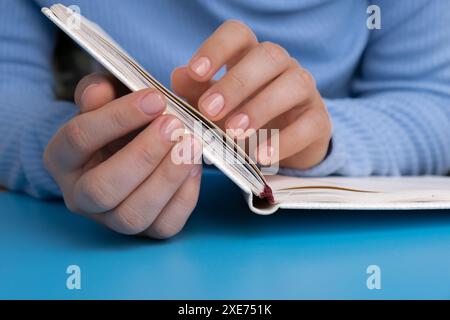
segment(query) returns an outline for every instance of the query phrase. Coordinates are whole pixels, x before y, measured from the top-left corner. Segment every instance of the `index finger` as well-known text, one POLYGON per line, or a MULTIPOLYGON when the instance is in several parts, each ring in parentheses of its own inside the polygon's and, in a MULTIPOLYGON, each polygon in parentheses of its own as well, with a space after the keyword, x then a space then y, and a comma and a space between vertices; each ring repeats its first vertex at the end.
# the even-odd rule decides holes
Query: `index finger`
POLYGON ((203 82, 211 80, 216 73, 226 64, 231 65, 240 57, 244 55, 251 49, 256 46, 258 42, 256 36, 248 26, 236 20, 229 20, 223 24, 204 42, 188 64, 189 75, 196 81, 203 82))
POLYGON ((74 118, 61 128, 50 142, 47 148, 47 154, 55 166, 64 170, 72 170, 80 167, 98 150, 117 139, 138 129, 149 123, 163 112, 166 106, 166 99, 154 89, 148 89, 133 93, 112 101, 103 107, 87 113, 82 114, 74 118))

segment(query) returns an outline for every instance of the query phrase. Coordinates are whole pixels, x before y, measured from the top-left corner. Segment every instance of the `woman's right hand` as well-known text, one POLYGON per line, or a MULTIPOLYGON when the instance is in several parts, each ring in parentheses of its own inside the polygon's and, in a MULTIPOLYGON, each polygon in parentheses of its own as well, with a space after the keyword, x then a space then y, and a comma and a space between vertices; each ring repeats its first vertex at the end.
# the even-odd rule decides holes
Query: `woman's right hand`
POLYGON ((184 132, 182 122, 172 116, 162 114, 166 107, 166 99, 152 88, 118 97, 112 77, 99 74, 93 74, 83 79, 78 85, 75 96, 75 100, 80 109, 80 114, 72 119, 59 130, 50 141, 45 151, 44 158, 45 165, 60 187, 67 207, 72 211, 91 218, 122 234, 134 235, 138 234, 154 238, 167 238, 179 233, 196 205, 199 193, 201 174, 201 144, 194 137, 184 135, 181 140, 175 138, 184 132), (180 154, 181 150, 190 150, 192 155, 190 163, 177 164, 173 157, 180 154))

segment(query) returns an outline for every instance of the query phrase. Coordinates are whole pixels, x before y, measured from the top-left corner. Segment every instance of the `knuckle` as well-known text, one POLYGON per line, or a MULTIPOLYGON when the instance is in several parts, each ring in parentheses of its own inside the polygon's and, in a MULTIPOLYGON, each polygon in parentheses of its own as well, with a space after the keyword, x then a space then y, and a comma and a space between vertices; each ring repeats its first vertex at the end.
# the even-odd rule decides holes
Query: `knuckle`
POLYGON ((261 50, 268 56, 270 61, 274 64, 278 66, 284 66, 290 63, 290 57, 286 50, 282 47, 279 45, 272 42, 266 41, 264 42, 263 42, 259 45, 261 50))
POLYGON ((309 88, 316 88, 316 81, 313 75, 307 70, 302 68, 303 72, 303 77, 305 78, 305 82, 311 87, 309 88))
POLYGON ((235 85, 236 88, 242 89, 246 87, 247 86, 247 82, 245 77, 239 73, 235 71, 229 73, 229 76, 231 80, 235 85))
POLYGON ((49 144, 44 151, 43 156, 43 163, 45 168, 51 173, 54 171, 54 162, 52 154, 50 150, 51 150, 51 148, 49 144))
POLYGON ((142 232, 146 230, 150 224, 149 217, 152 215, 147 215, 141 210, 136 209, 135 207, 125 202, 114 210, 114 214, 121 233, 130 235, 134 235, 142 232))
POLYGON ((316 129, 318 133, 322 136, 330 135, 332 129, 331 126, 331 122, 328 117, 328 115, 322 112, 316 112, 310 119, 312 123, 312 126, 316 129))
POLYGON ((181 163, 177 164, 175 162, 171 161, 170 160, 170 164, 162 166, 159 170, 157 170, 152 174, 156 175, 156 180, 160 181, 164 181, 164 184, 168 186, 178 185, 184 178, 180 173, 184 170, 180 170, 180 167, 189 167, 186 165, 181 163))
POLYGON ((183 193, 179 195, 175 198, 171 204, 172 205, 170 219, 169 215, 163 216, 152 224, 150 228, 150 233, 151 237, 159 239, 167 239, 172 237, 178 234, 183 228, 187 219, 196 207, 198 199, 198 189, 194 196, 190 193, 183 193))
POLYGON ((143 167, 149 167, 153 168, 157 166, 159 164, 159 160, 153 153, 149 147, 142 143, 140 143, 135 145, 135 158, 138 163, 139 164, 143 167))
POLYGON ((79 182, 78 190, 81 201, 86 201, 102 211, 107 211, 113 208, 117 205, 116 200, 112 192, 107 188, 107 184, 103 180, 103 179, 93 174, 87 174, 83 176, 79 182))
POLYGON ((179 173, 179 168, 175 168, 174 166, 187 166, 183 164, 179 164, 177 165, 169 166, 161 170, 161 179, 165 179, 168 185, 175 185, 179 184, 182 178, 180 174, 179 173))
POLYGON ((315 89, 316 83, 314 78, 311 73, 306 70, 306 69, 300 67, 298 68, 293 69, 293 76, 295 80, 299 85, 308 90, 310 90, 310 92, 315 89))
POLYGON ((126 108, 121 108, 117 110, 116 110, 111 114, 111 118, 112 124, 116 129, 121 130, 127 130, 132 126, 131 119, 129 116, 125 115, 123 111, 121 110, 126 110, 126 108))
POLYGON ((86 134, 82 128, 80 124, 79 118, 75 118, 68 122, 68 124, 64 128, 64 132, 66 140, 70 147, 77 151, 81 153, 87 152, 89 149, 89 141, 86 134))
POLYGON ((293 68, 301 68, 301 65, 298 60, 292 57, 290 57, 289 60, 290 60, 290 64, 289 65, 293 68))
POLYGON ((197 204, 198 200, 198 191, 194 197, 192 194, 188 194, 184 195, 180 194, 174 201, 175 201, 175 205, 179 208, 179 211, 185 213, 183 214, 189 215, 195 208, 197 204))

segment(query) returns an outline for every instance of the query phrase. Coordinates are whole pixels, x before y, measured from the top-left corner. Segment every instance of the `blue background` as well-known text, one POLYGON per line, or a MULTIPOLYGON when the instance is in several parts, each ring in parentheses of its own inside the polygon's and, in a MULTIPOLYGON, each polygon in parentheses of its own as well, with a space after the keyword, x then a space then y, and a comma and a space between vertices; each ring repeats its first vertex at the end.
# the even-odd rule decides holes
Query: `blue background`
POLYGON ((414 212, 384 212, 280 211, 271 216, 258 216, 249 211, 238 189, 220 173, 207 168, 204 177, 200 202, 186 228, 180 235, 169 241, 156 241, 118 235, 82 217, 69 213, 61 202, 41 202, 22 195, 0 192, 0 298, 47 298, 82 299, 102 298, 123 299, 135 298, 166 299, 249 299, 352 298, 450 298, 450 211, 414 212), (73 264, 80 265, 82 290, 67 290, 66 285, 66 267, 73 264), (366 268, 373 264, 380 266, 382 290, 368 290, 366 268), (226 200, 217 195, 228 189, 226 200))

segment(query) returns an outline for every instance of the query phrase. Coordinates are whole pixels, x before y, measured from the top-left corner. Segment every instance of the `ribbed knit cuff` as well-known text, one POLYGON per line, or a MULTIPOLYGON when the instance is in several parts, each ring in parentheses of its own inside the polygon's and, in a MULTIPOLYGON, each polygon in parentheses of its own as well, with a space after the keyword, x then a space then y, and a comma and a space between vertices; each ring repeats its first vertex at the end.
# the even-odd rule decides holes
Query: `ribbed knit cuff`
POLYGON ((14 105, 8 102, 0 101, 2 119, 0 121, 1 126, 14 130, 9 132, 7 137, 2 137, 4 150, 0 164, 0 172, 2 172, 2 180, 6 180, 6 187, 14 190, 23 191, 37 198, 50 198, 59 197, 61 193, 59 188, 44 166, 43 161, 43 153, 49 141, 61 126, 78 113, 77 107, 71 103, 65 102, 44 101, 39 99, 31 99, 23 97, 14 99, 14 105), (11 123, 16 123, 12 127, 11 123))

